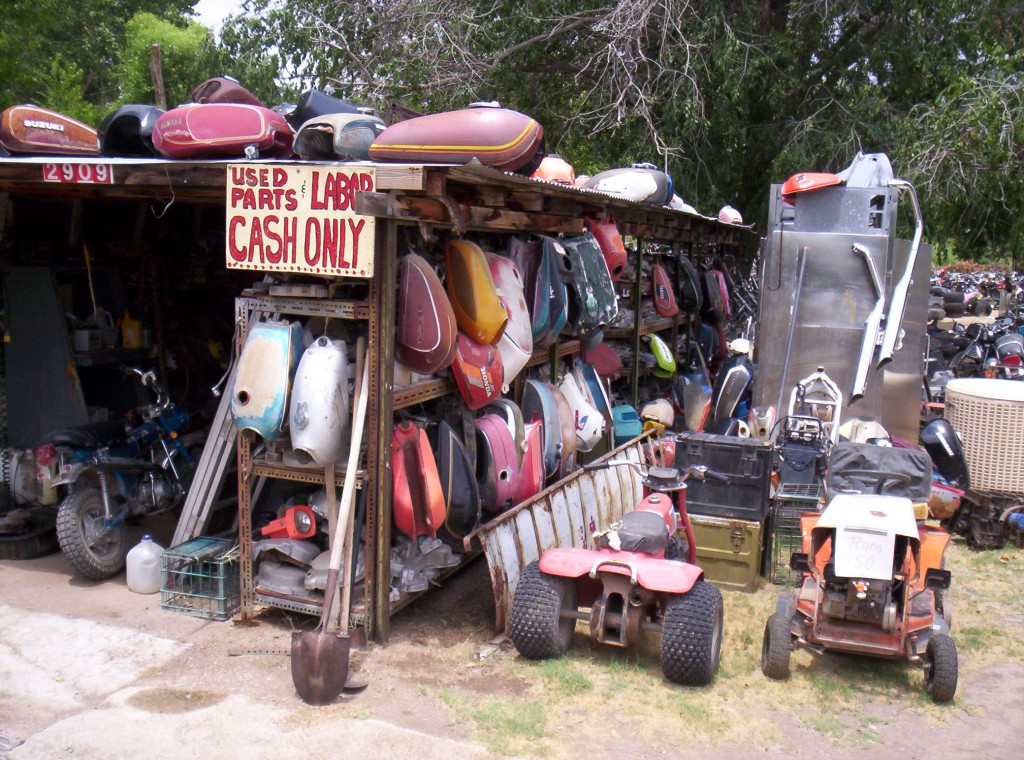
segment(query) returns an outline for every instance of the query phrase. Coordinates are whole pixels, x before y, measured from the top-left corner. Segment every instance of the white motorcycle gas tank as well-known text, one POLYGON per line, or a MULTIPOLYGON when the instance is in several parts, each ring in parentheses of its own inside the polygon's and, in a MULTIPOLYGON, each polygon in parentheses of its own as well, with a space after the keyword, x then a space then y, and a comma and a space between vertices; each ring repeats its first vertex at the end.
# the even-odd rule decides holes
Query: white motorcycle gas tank
POLYGON ((321 337, 306 349, 299 363, 292 389, 289 417, 292 446, 296 451, 305 453, 319 465, 324 466, 337 462, 345 452, 346 431, 349 423, 348 362, 345 342, 321 337))
POLYGON ((231 399, 231 408, 236 428, 252 430, 268 441, 283 437, 288 408, 287 402, 293 375, 302 351, 302 331, 300 323, 276 322, 259 322, 250 330, 238 361, 236 376, 231 399))
POLYGON ((605 430, 605 419, 597 409, 588 400, 587 392, 579 385, 576 376, 569 374, 562 381, 559 388, 573 412, 577 441, 577 450, 585 452, 590 451, 599 443, 605 430))
POLYGON ((503 392, 507 392, 513 380, 525 367, 533 353, 533 339, 531 317, 527 307, 524 295, 524 286, 518 269, 511 259, 488 253, 487 259, 497 293, 505 307, 508 317, 508 322, 504 333, 496 345, 501 356, 504 375, 503 392))

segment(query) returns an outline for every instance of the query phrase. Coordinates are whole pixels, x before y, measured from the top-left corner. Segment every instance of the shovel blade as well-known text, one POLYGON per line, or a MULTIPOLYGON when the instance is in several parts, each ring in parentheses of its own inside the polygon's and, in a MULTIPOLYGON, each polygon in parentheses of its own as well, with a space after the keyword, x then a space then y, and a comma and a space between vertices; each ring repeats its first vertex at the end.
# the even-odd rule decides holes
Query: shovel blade
POLYGON ((292 633, 291 667, 293 683, 300 698, 306 703, 312 705, 327 705, 336 700, 347 683, 351 640, 347 634, 318 631, 306 631, 292 633))

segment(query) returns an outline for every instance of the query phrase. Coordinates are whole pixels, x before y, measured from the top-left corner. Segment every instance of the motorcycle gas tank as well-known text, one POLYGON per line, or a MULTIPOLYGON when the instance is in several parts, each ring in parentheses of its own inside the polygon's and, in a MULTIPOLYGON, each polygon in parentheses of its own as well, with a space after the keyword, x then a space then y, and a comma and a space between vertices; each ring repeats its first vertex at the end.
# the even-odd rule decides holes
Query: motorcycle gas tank
POLYGON ((324 466, 337 462, 345 452, 346 432, 349 424, 348 361, 345 342, 320 337, 303 352, 296 371, 290 401, 289 427, 293 449, 306 454, 319 465, 324 466))
POLYGON ((646 554, 605 549, 598 551, 573 547, 565 547, 547 550, 539 561, 540 570, 546 574, 569 578, 579 578, 596 570, 599 576, 605 573, 627 576, 635 575, 637 585, 650 591, 672 593, 687 593, 705 573, 699 567, 682 562, 655 557, 646 554))
POLYGON ((588 230, 594 237, 598 243, 612 281, 617 281, 622 275, 627 262, 627 253, 621 236, 614 219, 608 218, 597 220, 586 217, 585 222, 588 230))
POLYGON ((168 111, 159 118, 153 132, 153 144, 163 157, 174 159, 245 156, 247 148, 251 146, 258 150, 261 158, 292 156, 293 132, 283 117, 267 108, 237 103, 187 104, 168 111))
POLYGON ((665 269, 660 264, 654 263, 651 274, 653 303, 656 312, 663 317, 672 317, 679 313, 679 308, 676 302, 673 286, 665 269))
POLYGON ((617 168, 598 173, 586 180, 585 187, 625 198, 632 201, 660 206, 669 203, 674 193, 673 181, 666 173, 649 166, 640 165, 627 168, 617 168))
POLYGON ((396 528, 412 539, 425 535, 435 537, 445 518, 445 500, 435 458, 429 445, 425 431, 410 422, 402 422, 395 428, 392 438, 393 495, 393 511, 396 528))
POLYGON ((650 493, 636 506, 635 511, 648 511, 656 514, 661 517, 670 535, 676 532, 677 525, 675 505, 672 499, 667 494, 661 493, 650 493))
POLYGON ((482 510, 498 515, 514 505, 517 488, 518 474, 514 442, 502 416, 495 414, 486 414, 473 422, 476 432, 477 458, 476 477, 480 493, 482 510))
POLYGON ((12 154, 44 155, 66 155, 95 156, 100 152, 97 131, 83 123, 57 112, 31 105, 15 105, 7 108, 0 115, 0 145, 12 154))
POLYGON ((486 408, 489 412, 497 414, 503 419, 513 439, 517 465, 521 464, 526 445, 526 433, 523 415, 521 410, 512 400, 504 398, 498 398, 488 404, 486 408))
POLYGON ((673 353, 665 341, 657 335, 652 333, 644 337, 649 341, 652 352, 655 356, 656 364, 652 372, 654 376, 664 378, 669 378, 676 373, 676 361, 673 353))
POLYGON ((643 425, 635 409, 626 403, 612 408, 612 412, 614 436, 614 443, 616 447, 628 442, 642 434, 643 430, 643 425))
POLYGON ((461 544, 463 538, 477 527, 481 513, 480 495, 474 471, 463 443, 454 430, 447 422, 442 421, 439 427, 436 460, 445 506, 445 516, 443 525, 438 531, 438 536, 447 542, 461 544))
POLYGON ((409 369, 420 374, 430 374, 450 365, 455 357, 457 328, 455 315, 440 280, 428 262, 417 254, 410 254, 401 260, 399 267, 399 295, 397 307, 397 321, 396 352, 398 360, 409 369))
POLYGON ((535 348, 545 348, 551 346, 567 323, 569 297, 568 290, 564 280, 564 258, 551 246, 545 244, 540 246, 539 258, 534 281, 526 284, 526 292, 532 320, 532 335, 535 348))
POLYGON ((924 426, 920 433, 921 444, 929 455, 936 471, 951 484, 960 489, 966 490, 970 488, 969 470, 960 439, 951 424, 946 419, 936 419, 924 426))
POLYGON ((612 378, 622 367, 622 361, 620 356, 609 344, 602 342, 590 349, 582 352, 581 356, 584 361, 593 367, 600 376, 606 378, 612 378))
POLYGON ((574 426, 577 450, 583 452, 590 452, 601 440, 605 431, 605 420, 603 416, 589 400, 585 385, 581 386, 579 379, 572 372, 564 377, 558 388, 564 397, 571 410, 574 426))
POLYGON ((156 123, 164 111, 152 105, 129 104, 122 106, 106 117, 99 127, 98 134, 100 145, 100 154, 104 156, 137 156, 150 158, 158 155, 152 141, 152 133, 156 123))
POLYGON ((303 158, 318 160, 369 160, 369 149, 375 138, 385 130, 384 122, 375 116, 345 113, 336 113, 313 117, 301 125, 296 134, 293 147, 296 154, 303 158))
POLYGON ((371 160, 379 161, 466 163, 473 159, 502 171, 533 170, 543 157, 543 129, 539 123, 522 113, 502 108, 478 107, 417 117, 393 124, 377 137, 370 149, 371 160))
POLYGON ((545 474, 547 478, 553 478, 558 474, 561 446, 561 424, 557 405, 548 384, 533 379, 527 380, 523 396, 522 410, 525 423, 540 421, 543 427, 543 454, 545 474))
POLYGON ((610 425, 611 417, 611 404, 607 389, 604 384, 594 366, 582 361, 573 370, 578 380, 587 391, 590 402, 606 420, 610 425))
POLYGON ((679 256, 678 263, 680 300, 683 310, 700 312, 703 302, 702 291, 699 274, 690 260, 685 256, 679 256))
POLYGON ((540 420, 525 425, 525 441, 523 455, 516 490, 515 499, 516 503, 521 503, 533 497, 543 489, 545 480, 543 426, 540 420))
POLYGON ((508 315, 498 295, 484 251, 474 243, 462 240, 452 240, 445 245, 448 294, 460 329, 477 342, 490 345, 498 342, 507 327, 508 315))
POLYGON ((231 399, 231 409, 236 427, 243 430, 252 430, 268 441, 283 437, 292 379, 303 349, 302 330, 300 323, 278 322, 259 322, 250 329, 237 364, 236 376, 231 399))
POLYGON ((547 386, 554 397, 559 420, 561 437, 559 452, 558 478, 564 477, 576 469, 577 446, 576 423, 574 411, 559 388, 548 382, 547 386))
POLYGON ((456 355, 452 367, 452 372, 463 399, 468 407, 473 410, 479 409, 500 396, 503 380, 503 367, 500 353, 496 347, 479 343, 460 332, 456 342, 456 355))
POLYGON ((754 366, 745 354, 738 354, 729 358, 722 364, 715 382, 710 414, 712 422, 716 422, 734 415, 739 404, 752 387, 754 375, 754 366))
POLYGON ((505 330, 497 344, 502 360, 504 375, 503 391, 507 392, 511 383, 525 367, 532 355, 533 349, 533 340, 531 322, 524 295, 524 286, 518 269, 512 259, 488 253, 487 260, 496 291, 508 317, 508 321, 505 330))
POLYGON ((553 250, 561 259, 561 268, 569 293, 568 324, 574 333, 585 338, 592 336, 612 321, 618 314, 617 300, 612 280, 597 240, 591 234, 563 239, 543 238, 544 246, 553 250))

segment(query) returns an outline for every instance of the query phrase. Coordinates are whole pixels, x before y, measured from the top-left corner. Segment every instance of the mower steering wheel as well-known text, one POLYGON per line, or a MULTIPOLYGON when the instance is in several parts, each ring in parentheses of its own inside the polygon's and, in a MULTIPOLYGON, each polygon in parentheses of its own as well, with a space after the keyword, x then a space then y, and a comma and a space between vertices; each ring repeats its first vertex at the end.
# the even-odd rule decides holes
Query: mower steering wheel
POLYGON ((905 485, 911 482, 912 478, 908 474, 887 471, 868 469, 851 469, 849 470, 842 470, 838 474, 842 476, 872 476, 877 478, 875 489, 875 495, 882 495, 885 488, 889 481, 893 481, 893 485, 905 485))

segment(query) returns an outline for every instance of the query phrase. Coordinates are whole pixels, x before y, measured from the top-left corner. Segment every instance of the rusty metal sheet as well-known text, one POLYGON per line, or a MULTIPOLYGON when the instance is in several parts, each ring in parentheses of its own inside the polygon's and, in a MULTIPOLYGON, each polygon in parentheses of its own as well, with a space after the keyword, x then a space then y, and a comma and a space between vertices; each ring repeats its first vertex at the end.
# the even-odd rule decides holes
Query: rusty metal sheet
MULTIPOLYGON (((587 471, 579 470, 535 496, 480 527, 464 540, 467 550, 477 545, 482 546, 488 563, 496 609, 496 631, 507 628, 512 597, 523 568, 549 549, 557 547, 592 547, 592 532, 605 529, 635 507, 642 498, 640 479, 632 469, 624 467, 613 467, 606 469, 587 471)), ((649 433, 615 449, 599 461, 627 458, 635 462, 646 461, 641 445, 649 433)))

